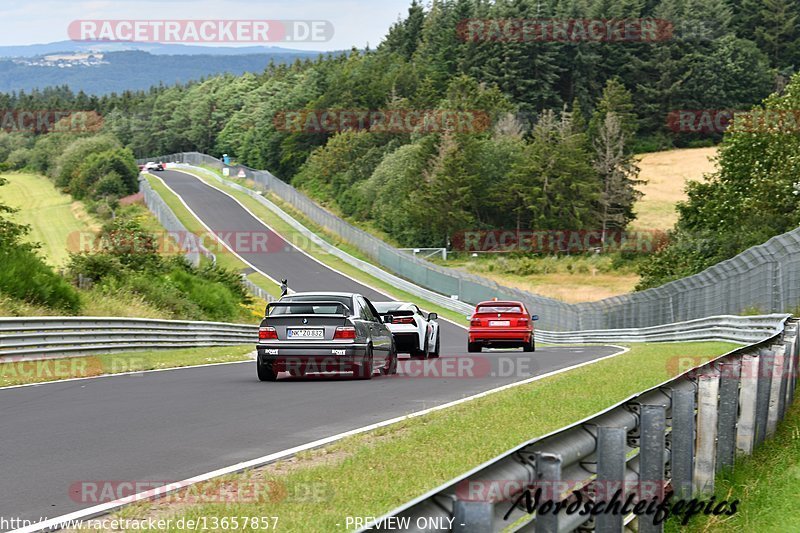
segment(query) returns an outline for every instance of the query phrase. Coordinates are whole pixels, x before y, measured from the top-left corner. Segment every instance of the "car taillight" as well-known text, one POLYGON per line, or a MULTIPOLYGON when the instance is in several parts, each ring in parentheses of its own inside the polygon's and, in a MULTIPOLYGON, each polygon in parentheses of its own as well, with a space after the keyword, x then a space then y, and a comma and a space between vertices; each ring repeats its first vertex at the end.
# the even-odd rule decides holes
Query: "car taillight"
POLYGON ((259 330, 259 340, 278 340, 277 330, 273 327, 260 327, 259 330))
POLYGON ((356 339, 356 329, 353 327, 337 327, 334 337, 334 340, 352 340, 356 339))
POLYGON ((471 325, 474 326, 481 326, 481 320, 478 318, 473 318, 471 321, 471 325))
POLYGON ((395 324, 403 324, 407 325, 410 324, 415 326, 417 325, 415 319, 412 317, 395 317, 394 321, 392 322, 395 324))
POLYGON ((523 327, 528 326, 529 322, 530 321, 526 318, 521 318, 517 320, 517 326, 523 327))

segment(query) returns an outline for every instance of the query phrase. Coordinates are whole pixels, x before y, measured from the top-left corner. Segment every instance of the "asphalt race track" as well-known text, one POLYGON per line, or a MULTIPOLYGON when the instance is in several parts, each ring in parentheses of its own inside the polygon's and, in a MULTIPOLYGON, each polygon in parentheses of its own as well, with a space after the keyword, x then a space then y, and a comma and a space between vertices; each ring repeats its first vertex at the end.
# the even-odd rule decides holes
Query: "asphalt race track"
MULTIPOLYGON (((34 520, 51 518, 97 504, 69 491, 83 481, 125 481, 158 482, 177 481, 409 413, 442 404, 533 376, 609 355, 617 351, 614 347, 542 348, 531 354, 514 351, 466 355, 466 331, 442 320, 442 358, 433 372, 421 371, 421 363, 401 360, 400 375, 359 382, 337 376, 320 376, 269 383, 259 383, 253 362, 46 384, 38 386, 0 390, 0 426, 2 430, 0 493, 0 517, 34 520), (470 364, 453 373, 457 361, 469 357, 470 364)), ((282 242, 274 233, 267 237, 283 244, 267 253, 241 253, 248 262, 274 278, 287 277, 293 290, 327 290, 360 292, 371 299, 382 300, 386 297, 332 271, 282 242)), ((263 232, 267 229, 233 200, 195 178, 179 172, 166 171, 158 174, 211 229, 221 232, 263 232)))

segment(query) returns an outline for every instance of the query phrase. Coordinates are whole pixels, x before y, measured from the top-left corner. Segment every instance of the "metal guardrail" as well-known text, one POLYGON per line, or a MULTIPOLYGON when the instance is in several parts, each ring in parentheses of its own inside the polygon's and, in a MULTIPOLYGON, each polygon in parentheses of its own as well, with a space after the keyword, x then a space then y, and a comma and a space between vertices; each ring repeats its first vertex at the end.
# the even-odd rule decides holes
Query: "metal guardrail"
POLYGON ((119 318, 26 317, 18 318, 0 318, 0 363, 15 360, 24 357, 55 357, 150 349, 173 349, 258 343, 258 326, 221 323, 119 318))
POLYGON ((716 473, 733 466, 737 453, 748 455, 774 433, 794 399, 800 355, 799 323, 786 321, 782 332, 762 342, 739 349, 618 404, 576 424, 524 444, 443 485, 372 522, 366 530, 391 531, 400 523, 409 524, 403 531, 414 532, 449 530, 459 533, 482 533, 501 531, 569 532, 574 530, 603 532, 638 531, 642 532, 663 531, 663 525, 654 525, 653 514, 638 516, 632 512, 633 505, 624 510, 589 516, 569 512, 575 501, 612 504, 615 492, 620 491, 617 501, 646 502, 654 498, 661 503, 668 494, 685 501, 713 493, 716 473), (540 504, 562 503, 558 511, 531 513, 524 496, 535 493, 542 489, 540 504))
POLYGON ((539 342, 556 344, 613 343, 663 342, 710 341, 726 341, 747 344, 756 343, 780 333, 786 320, 791 315, 783 314, 756 316, 718 316, 683 322, 643 328, 566 332, 536 331, 536 337, 539 342))
MULTIPOLYGON (((572 331, 645 327, 725 314, 740 314, 744 312, 787 312, 800 305, 800 229, 775 237, 766 243, 752 248, 701 273, 654 289, 583 304, 569 304, 498 284, 486 278, 437 265, 398 250, 324 209, 298 190, 267 172, 233 164, 232 174, 242 171, 252 186, 275 194, 315 223, 355 246, 375 262, 401 277, 442 295, 457 295, 462 302, 475 303, 493 298, 521 300, 543 318, 542 327, 549 330, 572 331)), ((202 165, 220 169, 227 167, 222 162, 210 156, 193 151, 156 158, 164 161, 202 165)))
MULTIPOLYGON (((94 353, 152 349, 171 349, 257 343, 258 326, 222 323, 158 320, 127 318, 23 317, 19 318, 0 318, 0 363, 10 356, 29 357, 34 356, 53 357, 94 353)), ((537 341, 551 344, 618 343, 723 340, 751 344, 778 334, 789 315, 769 315, 752 317, 738 317, 726 316, 640 329, 575 332, 536 332, 537 341)))

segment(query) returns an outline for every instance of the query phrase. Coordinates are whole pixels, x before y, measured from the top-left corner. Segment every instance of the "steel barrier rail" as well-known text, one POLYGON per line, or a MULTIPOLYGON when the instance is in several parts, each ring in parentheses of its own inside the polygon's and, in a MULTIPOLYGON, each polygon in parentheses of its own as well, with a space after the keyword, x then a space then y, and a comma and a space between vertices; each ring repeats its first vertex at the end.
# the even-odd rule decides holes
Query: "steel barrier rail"
POLYGON ((794 398, 800 354, 800 331, 797 321, 784 320, 782 332, 759 343, 740 348, 577 423, 524 444, 492 460, 373 521, 365 530, 392 531, 401 520, 410 532, 451 530, 458 533, 485 533, 495 531, 569 532, 579 528, 583 531, 663 531, 663 525, 654 525, 652 515, 639 518, 632 513, 602 513, 594 517, 568 513, 569 506, 554 512, 531 514, 524 501, 525 490, 543 489, 542 504, 549 500, 573 505, 578 499, 577 490, 584 502, 613 501, 613 494, 621 489, 621 500, 646 501, 673 492, 677 501, 713 494, 716 473, 733 466, 736 454, 752 454, 755 447, 774 434, 794 398))
POLYGON ((26 317, 22 318, 0 318, 0 363, 33 356, 54 357, 61 355, 81 355, 94 353, 152 349, 175 349, 191 347, 207 347, 257 343, 258 326, 209 322, 200 322, 123 318, 26 317))

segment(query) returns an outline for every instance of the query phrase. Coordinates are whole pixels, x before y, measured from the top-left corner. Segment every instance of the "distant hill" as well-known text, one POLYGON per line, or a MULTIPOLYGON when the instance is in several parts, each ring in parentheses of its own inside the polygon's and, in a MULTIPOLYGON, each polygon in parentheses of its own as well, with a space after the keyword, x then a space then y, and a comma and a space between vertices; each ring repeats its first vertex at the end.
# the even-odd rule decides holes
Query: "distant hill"
MULTIPOLYGON (((262 72, 271 61, 278 63, 291 63, 298 59, 317 58, 320 52, 291 51, 273 47, 249 47, 253 49, 270 48, 271 52, 228 55, 220 55, 220 48, 211 49, 209 54, 197 55, 168 55, 137 51, 128 51, 105 53, 94 51, 55 49, 35 55, 0 59, 0 92, 24 91, 58 85, 67 85, 75 92, 82 90, 87 93, 99 95, 128 90, 144 90, 160 83, 167 85, 186 82, 221 73, 240 75, 246 72, 262 72)), ((195 47, 167 45, 165 49, 174 50, 195 47)), ((5 50, 21 47, 4 47, 5 50)))
POLYGON ((0 46, 0 58, 27 58, 58 53, 101 52, 141 51, 148 52, 154 55, 206 55, 223 56, 262 54, 298 54, 304 56, 310 55, 316 57, 320 52, 288 49, 275 46, 256 46, 236 47, 214 46, 196 46, 180 44, 172 44, 129 42, 83 42, 67 40, 58 42, 38 44, 13 46, 0 46))

